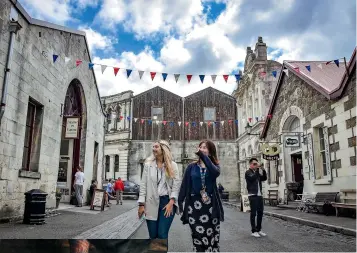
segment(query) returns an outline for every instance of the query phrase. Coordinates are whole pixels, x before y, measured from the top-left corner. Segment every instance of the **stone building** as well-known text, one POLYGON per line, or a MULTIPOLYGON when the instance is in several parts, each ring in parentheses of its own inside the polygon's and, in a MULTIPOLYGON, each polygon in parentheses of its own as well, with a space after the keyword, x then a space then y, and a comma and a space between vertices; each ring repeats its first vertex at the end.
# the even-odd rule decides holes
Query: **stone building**
POLYGON ((125 91, 118 94, 104 97, 101 98, 104 109, 107 116, 105 131, 104 165, 105 173, 105 179, 111 179, 120 177, 124 180, 127 180, 128 156, 129 145, 131 137, 131 115, 133 91, 125 91))
POLYGON ((0 219, 14 218, 23 214, 24 202, 24 193, 32 189, 41 189, 48 194, 47 205, 54 208, 56 188, 60 188, 63 193, 62 200, 69 202, 72 191, 74 169, 79 165, 83 167, 86 179, 84 189, 89 188, 90 180, 94 178, 101 182, 105 116, 102 108, 94 72, 88 69, 88 65, 83 64, 76 67, 76 58, 88 63, 90 59, 85 33, 31 18, 17 1, 4 0, 0 4, 0 28, 1 32, 0 41, 0 85, 3 98, 1 102, 0 131, 0 219), (54 55, 58 56, 54 62, 54 55))
POLYGON ((237 113, 235 99, 229 95, 210 87, 183 98, 160 87, 156 87, 133 97, 132 129, 133 129, 129 152, 129 158, 128 177, 131 181, 140 182, 143 169, 144 160, 151 154, 153 141, 160 139, 169 140, 175 161, 177 163, 182 174, 188 163, 196 159, 194 153, 197 149, 200 140, 205 139, 212 139, 216 144, 219 158, 221 162, 222 172, 219 179, 227 190, 230 191, 232 196, 238 192, 238 177, 236 160, 237 150, 235 140, 237 136, 237 126, 235 123, 237 113))
POLYGON ((286 199, 288 195, 284 195, 286 184, 303 181, 304 185, 303 191, 308 193, 325 192, 338 192, 342 189, 356 189, 356 72, 356 51, 355 49, 346 69, 344 62, 339 62, 339 67, 333 62, 327 65, 323 62, 291 61, 284 62, 283 67, 284 71, 280 73, 278 84, 268 113, 272 115, 272 119, 267 119, 261 135, 265 142, 272 146, 277 142, 280 148, 279 160, 266 162, 268 176, 267 189, 279 190, 279 195, 282 200, 286 199))
POLYGON ((232 95, 236 98, 238 110, 237 118, 239 122, 237 144, 239 148, 238 161, 240 189, 241 193, 246 193, 246 183, 244 177, 245 172, 249 167, 248 162, 250 158, 255 157, 261 160, 261 150, 259 140, 259 134, 263 128, 266 115, 272 99, 278 78, 278 72, 281 68, 281 64, 272 60, 267 60, 267 46, 259 36, 255 46, 254 53, 251 47, 247 47, 247 52, 244 67, 243 75, 232 95), (250 134, 247 130, 247 123, 250 127, 250 134), (276 71, 274 76, 272 71, 276 71))

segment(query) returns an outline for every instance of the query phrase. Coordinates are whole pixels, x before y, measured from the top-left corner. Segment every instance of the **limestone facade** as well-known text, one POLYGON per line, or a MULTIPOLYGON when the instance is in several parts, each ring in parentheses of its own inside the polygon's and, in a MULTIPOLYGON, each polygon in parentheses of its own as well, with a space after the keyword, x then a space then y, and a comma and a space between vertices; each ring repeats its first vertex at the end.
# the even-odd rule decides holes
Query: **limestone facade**
POLYGON ((23 215, 24 203, 25 198, 24 193, 32 189, 40 189, 48 193, 47 206, 54 207, 56 188, 60 187, 63 194, 62 199, 69 201, 71 191, 73 167, 79 165, 83 167, 86 179, 84 189, 85 194, 93 177, 101 183, 104 134, 104 122, 105 118, 101 103, 94 73, 88 69, 88 65, 84 63, 76 68, 75 59, 81 59, 88 62, 90 58, 85 33, 52 24, 31 18, 17 1, 4 0, 0 4, 0 84, 1 92, 5 92, 4 87, 4 79, 8 53, 10 49, 10 14, 14 24, 20 28, 13 41, 12 56, 7 72, 8 82, 4 107, 5 111, 0 123, 0 219, 12 218, 23 215), (80 133, 80 139, 64 139, 65 120, 68 116, 78 116, 80 133), (59 167, 63 168, 64 163, 67 168, 67 174, 62 170, 65 181, 59 182, 59 167), (58 55, 58 59, 53 63, 53 54, 58 55), (65 57, 71 58, 70 62, 65 62, 65 57), (73 104, 69 98, 73 99, 73 104), (65 152, 67 156, 63 157, 65 152))

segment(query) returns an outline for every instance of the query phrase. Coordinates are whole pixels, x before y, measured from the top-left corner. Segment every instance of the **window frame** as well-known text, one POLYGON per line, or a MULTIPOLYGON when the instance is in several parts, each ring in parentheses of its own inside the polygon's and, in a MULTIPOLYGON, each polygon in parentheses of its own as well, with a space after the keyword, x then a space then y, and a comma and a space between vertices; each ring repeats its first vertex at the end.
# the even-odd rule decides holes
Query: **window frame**
POLYGON ((206 122, 215 122, 216 120, 217 113, 216 108, 217 107, 204 107, 203 110, 203 121, 206 122), (214 110, 213 117, 213 119, 206 119, 206 111, 208 111, 209 110, 214 110))
POLYGON ((328 176, 327 171, 327 161, 326 157, 325 140, 324 135, 323 128, 319 127, 321 128, 318 128, 318 132, 319 146, 319 153, 321 157, 322 171, 322 176, 324 177, 328 176))
POLYGON ((151 109, 151 120, 154 120, 163 121, 164 119, 164 107, 162 106, 152 106, 151 109), (161 109, 161 114, 161 118, 158 117, 160 114, 154 114, 154 109, 161 109), (154 117, 154 116, 158 116, 157 117, 155 120, 154 117))
POLYGON ((38 105, 39 104, 37 104, 30 100, 28 103, 27 115, 26 120, 25 136, 24 145, 23 144, 24 152, 22 153, 25 153, 25 147, 27 150, 27 158, 25 162, 24 160, 24 156, 23 154, 22 165, 22 170, 29 171, 30 171, 31 155, 31 154, 33 147, 33 137, 35 126, 34 127, 35 121, 36 113, 38 105), (26 132, 29 128, 28 139, 28 146, 24 146, 26 145, 26 132), (30 121, 28 123, 29 115, 30 110, 29 112, 30 106, 32 109, 30 121))
POLYGON ((111 156, 107 155, 105 157, 105 169, 106 173, 110 172, 110 157, 111 156))
POLYGON ((114 158, 114 172, 119 172, 119 159, 120 159, 119 155, 115 155, 114 158))

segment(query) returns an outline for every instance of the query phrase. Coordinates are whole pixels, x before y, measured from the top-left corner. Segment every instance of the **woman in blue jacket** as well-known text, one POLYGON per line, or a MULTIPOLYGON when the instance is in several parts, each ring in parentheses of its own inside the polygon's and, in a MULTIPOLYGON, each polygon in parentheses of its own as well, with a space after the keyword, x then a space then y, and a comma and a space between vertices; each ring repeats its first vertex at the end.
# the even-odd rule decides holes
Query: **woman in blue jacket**
POLYGON ((178 201, 179 209, 182 214, 181 221, 185 224, 189 223, 192 233, 194 251, 201 252, 210 251, 219 252, 220 226, 220 222, 224 220, 224 213, 221 200, 218 191, 216 181, 220 174, 219 162, 217 158, 217 153, 216 148, 213 142, 209 140, 205 140, 200 143, 196 154, 199 158, 197 162, 189 164, 185 172, 180 191, 178 201), (183 202, 185 202, 185 205, 183 209, 183 202))

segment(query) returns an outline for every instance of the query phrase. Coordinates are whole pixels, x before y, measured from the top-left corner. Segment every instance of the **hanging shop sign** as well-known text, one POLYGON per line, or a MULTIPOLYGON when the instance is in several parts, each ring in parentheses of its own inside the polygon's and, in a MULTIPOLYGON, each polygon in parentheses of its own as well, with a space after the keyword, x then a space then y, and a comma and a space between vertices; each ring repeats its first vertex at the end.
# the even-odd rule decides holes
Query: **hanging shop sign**
POLYGON ((263 159, 268 160, 279 160, 280 148, 279 144, 277 144, 269 145, 268 143, 264 143, 261 148, 261 150, 263 155, 263 159))
POLYGON ((284 136, 284 146, 288 148, 296 148, 300 147, 300 136, 296 135, 297 136, 284 136))
POLYGON ((65 136, 66 139, 78 139, 79 135, 79 121, 80 123, 79 117, 69 117, 67 118, 66 119, 65 136))

